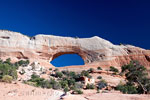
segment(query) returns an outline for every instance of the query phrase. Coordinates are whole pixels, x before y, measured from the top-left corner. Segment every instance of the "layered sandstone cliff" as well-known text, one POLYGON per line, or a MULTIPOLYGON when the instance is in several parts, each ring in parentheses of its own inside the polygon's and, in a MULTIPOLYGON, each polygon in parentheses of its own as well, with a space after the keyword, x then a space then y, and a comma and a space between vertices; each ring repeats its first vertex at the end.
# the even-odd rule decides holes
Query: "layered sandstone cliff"
POLYGON ((65 54, 77 54, 81 56, 85 63, 85 65, 90 64, 96 63, 100 65, 101 66, 113 66, 120 67, 121 65, 129 63, 130 60, 139 60, 141 64, 142 64, 147 67, 149 67, 150 65, 150 50, 146 50, 141 48, 129 45, 115 45, 108 41, 96 36, 95 37, 87 38, 80 38, 64 37, 49 35, 37 35, 33 37, 29 37, 24 35, 20 33, 3 30, 0 30, 0 58, 3 59, 10 58, 15 61, 22 59, 28 59, 31 61, 37 61, 46 66, 52 66, 49 62, 59 56, 65 54))

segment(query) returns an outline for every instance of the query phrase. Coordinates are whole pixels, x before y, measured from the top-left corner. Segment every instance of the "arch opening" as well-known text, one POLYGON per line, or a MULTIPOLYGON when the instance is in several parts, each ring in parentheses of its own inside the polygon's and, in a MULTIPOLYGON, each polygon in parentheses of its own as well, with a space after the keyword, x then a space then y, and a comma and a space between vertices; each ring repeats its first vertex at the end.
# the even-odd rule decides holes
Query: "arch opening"
POLYGON ((55 56, 55 58, 53 58, 53 59, 50 63, 56 67, 63 67, 67 66, 80 65, 84 65, 84 61, 80 55, 76 54, 64 54, 60 55, 55 56))

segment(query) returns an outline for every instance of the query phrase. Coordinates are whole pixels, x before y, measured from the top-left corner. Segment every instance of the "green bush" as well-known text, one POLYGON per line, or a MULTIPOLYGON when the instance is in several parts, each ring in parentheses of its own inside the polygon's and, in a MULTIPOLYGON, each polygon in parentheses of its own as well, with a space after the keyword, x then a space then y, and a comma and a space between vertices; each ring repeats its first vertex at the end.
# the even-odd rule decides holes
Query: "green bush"
POLYGON ((138 92, 136 87, 131 85, 118 85, 116 88, 116 90, 118 90, 126 94, 137 94, 138 92))
POLYGON ((65 92, 65 95, 69 90, 69 88, 67 87, 65 87, 63 91, 65 92))
POLYGON ((61 80, 60 83, 62 87, 63 88, 68 87, 68 81, 66 80, 61 80))
POLYGON ((6 64, 12 65, 11 60, 9 57, 7 60, 6 58, 6 61, 2 62, 6 64))
POLYGON ((100 76, 98 76, 97 79, 102 79, 102 77, 100 76))
POLYGON ((107 86, 107 82, 105 80, 101 80, 98 84, 97 88, 100 89, 102 89, 106 87, 107 86))
POLYGON ((84 70, 81 72, 81 76, 89 76, 89 72, 84 70))
POLYGON ((84 92, 79 89, 75 89, 73 92, 73 94, 84 94, 82 93, 84 92))
POLYGON ((52 68, 49 68, 49 70, 52 70, 52 68))
POLYGON ((52 88, 52 83, 51 85, 49 80, 44 80, 41 85, 42 88, 47 88, 48 89, 52 88))
POLYGON ((13 77, 13 79, 17 79, 17 71, 15 66, 10 65, 6 63, 2 63, 4 64, 0 64, 0 77, 1 79, 4 75, 8 75, 13 77))
POLYGON ((68 80, 68 85, 70 86, 75 84, 75 79, 71 78, 69 79, 68 80))
POLYGON ((97 67, 98 70, 102 70, 102 68, 101 67, 97 67))
POLYGON ((31 79, 27 81, 34 82, 35 82, 35 83, 37 87, 41 87, 42 86, 45 79, 44 78, 40 78, 40 76, 33 74, 31 77, 31 79))
POLYGON ((18 64, 20 66, 26 66, 30 63, 29 60, 24 61, 26 60, 21 60, 15 63, 18 64))
POLYGON ((62 70, 62 73, 65 75, 69 75, 69 71, 67 70, 62 70))
POLYGON ((13 79, 13 77, 8 75, 4 75, 2 78, 3 83, 4 82, 11 83, 13 79))
POLYGON ((90 75, 86 76, 91 79, 93 77, 90 75))
POLYGON ((112 66, 111 65, 109 71, 111 71, 117 73, 120 71, 118 69, 112 66))
POLYGON ((87 84, 86 87, 86 89, 94 89, 95 88, 94 84, 87 84))
POLYGON ((52 88, 56 90, 61 89, 61 84, 59 82, 55 82, 55 84, 52 84, 52 88))
POLYGON ((26 81, 24 81, 24 83, 29 85, 37 87, 36 82, 26 81))
POLYGON ((74 87, 80 89, 84 87, 83 83, 79 82, 75 82, 75 83, 74 87))
POLYGON ((55 77, 60 78, 62 78, 63 75, 62 72, 56 72, 55 75, 55 77))
POLYGON ((57 67, 54 71, 56 72, 59 71, 57 67))
POLYGON ((89 73, 93 73, 94 71, 93 67, 92 69, 91 67, 88 71, 89 73))

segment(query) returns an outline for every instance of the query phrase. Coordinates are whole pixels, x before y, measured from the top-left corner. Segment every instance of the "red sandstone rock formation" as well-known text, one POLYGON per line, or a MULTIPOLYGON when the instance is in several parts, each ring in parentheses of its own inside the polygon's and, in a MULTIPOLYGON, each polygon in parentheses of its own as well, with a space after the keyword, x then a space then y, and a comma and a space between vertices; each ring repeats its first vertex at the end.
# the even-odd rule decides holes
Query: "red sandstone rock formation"
POLYGON ((114 66, 119 67, 122 65, 129 63, 130 60, 137 60, 142 64, 147 67, 149 67, 150 65, 150 50, 146 50, 141 48, 129 45, 115 45, 108 41, 96 36, 91 38, 80 38, 64 37, 49 35, 37 35, 33 37, 29 37, 21 34, 21 33, 14 32, 2 30, 0 30, 0 48, 1 46, 0 53, 0 58, 4 59, 8 58, 12 58, 13 62, 22 59, 28 59, 31 61, 36 61, 40 62, 40 64, 45 66, 52 67, 52 66, 49 62, 59 56, 65 54, 77 54, 81 56, 85 63, 85 65, 92 64, 96 64, 102 66, 114 66))

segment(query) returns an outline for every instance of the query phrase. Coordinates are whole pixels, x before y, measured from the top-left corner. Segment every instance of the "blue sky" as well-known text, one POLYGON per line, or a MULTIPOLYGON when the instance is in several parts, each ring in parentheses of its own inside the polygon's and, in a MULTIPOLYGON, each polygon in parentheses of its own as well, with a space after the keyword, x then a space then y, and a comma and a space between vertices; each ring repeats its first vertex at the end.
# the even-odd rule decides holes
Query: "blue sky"
MULTIPOLYGON (((149 50, 150 21, 150 0, 0 0, 0 29, 5 29, 20 32, 27 35, 32 36, 39 34, 50 34, 64 36, 70 36, 74 37, 77 36, 82 38, 85 37, 99 36, 110 41, 115 44, 123 43, 125 44, 129 44, 141 47, 149 50)), ((69 61, 76 64, 83 64, 78 56, 74 56, 72 61, 69 61)), ((59 66, 63 66, 67 64, 68 60, 64 61, 64 65, 59 66)), ((69 56, 64 56, 66 60, 69 56)), ((56 60, 55 64, 58 65, 58 63, 56 60)))

